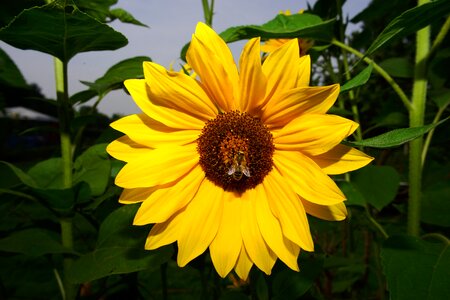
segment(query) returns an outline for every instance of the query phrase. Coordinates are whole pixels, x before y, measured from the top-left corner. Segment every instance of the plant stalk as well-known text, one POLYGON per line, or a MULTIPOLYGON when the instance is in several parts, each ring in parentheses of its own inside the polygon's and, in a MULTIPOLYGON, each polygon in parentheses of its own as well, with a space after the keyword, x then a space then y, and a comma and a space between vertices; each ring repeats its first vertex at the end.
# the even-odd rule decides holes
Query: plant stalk
MULTIPOLYGON (((72 157, 72 147, 70 131, 70 106, 68 92, 68 81, 67 62, 63 62, 57 58, 54 57, 56 90, 57 94, 58 114, 59 120, 61 153, 63 164, 63 184, 65 188, 72 188, 72 170, 73 166, 72 157)), ((60 220, 61 235, 62 245, 69 250, 73 250, 73 226, 72 217, 62 218, 60 220)), ((76 298, 77 292, 77 286, 70 283, 67 278, 67 273, 73 261, 72 257, 64 257, 63 262, 63 281, 65 293, 63 295, 64 299, 71 300, 76 298)))
MULTIPOLYGON (((427 60, 430 50, 430 25, 416 32, 416 50, 415 63, 414 78, 411 103, 413 108, 409 111, 410 127, 416 127, 424 125, 425 106, 427 93, 427 60)), ((422 165, 423 137, 420 137, 410 142, 409 165, 409 196, 408 217, 407 230, 408 234, 415 236, 419 236, 420 230, 421 184, 422 186, 422 165)), ((430 2, 430 0, 418 0, 418 6, 430 2)))

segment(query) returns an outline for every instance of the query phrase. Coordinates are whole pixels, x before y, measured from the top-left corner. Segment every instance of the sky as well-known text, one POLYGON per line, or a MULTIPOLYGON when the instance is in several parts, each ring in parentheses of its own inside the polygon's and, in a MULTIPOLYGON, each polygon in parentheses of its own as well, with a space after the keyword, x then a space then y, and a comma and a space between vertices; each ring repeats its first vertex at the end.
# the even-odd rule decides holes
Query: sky
MULTIPOLYGON (((124 9, 133 15, 136 19, 149 26, 148 28, 115 21, 108 24, 128 38, 128 45, 118 50, 81 53, 74 57, 70 62, 68 67, 69 75, 69 95, 88 88, 79 81, 94 81, 105 73, 109 67, 125 59, 137 56, 148 56, 155 62, 167 68, 171 63, 175 62, 175 67, 179 61, 180 49, 189 41, 197 23, 204 20, 201 0, 119 0, 115 7, 124 9)), ((273 18, 281 11, 288 10, 295 12, 307 8, 307 3, 314 4, 315 0, 215 0, 213 27, 216 31, 220 32, 232 26, 255 24, 262 24, 273 18)), ((14 48, 0 41, 0 47, 9 54, 21 71, 28 83, 37 83, 46 97, 55 99, 53 60, 51 56, 31 50, 22 50, 14 48)), ((108 115, 115 113, 125 115, 140 112, 130 97, 120 90, 110 93, 103 99, 98 108, 102 112, 108 115)), ((350 18, 360 12, 366 7, 369 0, 347 0, 343 10, 344 16, 350 18)), ((234 42, 230 46, 236 61, 245 42, 234 42)))

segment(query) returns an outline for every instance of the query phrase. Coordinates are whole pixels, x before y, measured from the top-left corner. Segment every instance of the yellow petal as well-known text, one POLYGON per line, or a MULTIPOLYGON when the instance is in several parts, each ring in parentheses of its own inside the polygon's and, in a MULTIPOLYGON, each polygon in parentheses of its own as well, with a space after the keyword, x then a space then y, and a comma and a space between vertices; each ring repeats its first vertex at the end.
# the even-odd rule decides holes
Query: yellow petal
POLYGON ((140 158, 138 157, 143 157, 149 154, 153 149, 143 146, 133 141, 127 136, 123 136, 111 142, 107 147, 106 151, 113 157, 119 160, 126 161, 128 162, 140 158))
POLYGON ((177 259, 178 265, 182 267, 205 251, 213 240, 217 233, 223 212, 223 201, 224 193, 223 189, 218 187, 208 180, 204 180, 200 187, 198 192, 192 200, 186 207, 184 219, 179 229, 178 248, 178 254, 177 259))
POLYGON ((206 122, 217 115, 218 111, 205 92, 195 79, 183 73, 177 72, 169 72, 163 67, 155 63, 149 62, 144 62, 144 74, 149 90, 150 98, 153 104, 175 109, 191 115, 206 122))
POLYGON ((131 188, 150 187, 175 181, 194 168, 198 163, 198 154, 196 148, 196 143, 184 146, 169 146, 163 147, 150 151, 148 154, 140 156, 126 164, 117 175, 115 181, 116 185, 126 188, 131 188))
POLYGON ((254 189, 245 192, 242 197, 242 215, 241 228, 242 236, 246 251, 248 255, 258 268, 268 275, 270 275, 273 266, 276 260, 276 256, 273 252, 267 245, 265 242, 258 225, 256 214, 254 207, 257 203, 252 203, 260 200, 256 198, 256 194, 254 189))
POLYGON ((303 55, 305 56, 301 56, 298 63, 299 65, 297 77, 297 82, 296 86, 299 87, 305 87, 309 86, 310 80, 311 64, 311 60, 309 55, 303 55))
POLYGON ((348 119, 333 115, 311 114, 304 114, 293 120, 277 132, 273 134, 275 147, 280 150, 293 150, 302 152, 311 155, 318 155, 328 151, 337 145, 345 138, 354 132, 359 125, 348 119))
POLYGON ((133 223, 133 225, 143 225, 153 223, 160 223, 165 221, 174 213, 188 204, 192 200, 205 176, 201 166, 196 166, 196 167, 173 185, 166 188, 161 188, 152 193, 144 202, 140 207, 135 216, 133 223))
POLYGON ((145 249, 150 250, 156 249, 165 245, 170 244, 174 242, 178 239, 180 229, 182 225, 184 213, 184 208, 171 216, 168 220, 163 223, 155 224, 152 228, 146 240, 145 249))
POLYGON ((318 166, 327 174, 341 174, 361 168, 371 162, 373 158, 358 150, 341 144, 339 144, 327 152, 319 155, 311 157, 318 166))
POLYGON ((201 132, 200 130, 182 130, 170 128, 165 125, 150 118, 144 114, 136 114, 124 117, 110 124, 112 128, 126 134, 130 139, 142 145, 152 148, 156 148, 165 145, 185 145, 196 140, 201 132))
POLYGON ((299 73, 298 67, 299 53, 298 42, 296 38, 291 40, 270 54, 265 60, 263 64, 262 69, 267 78, 266 102, 275 97, 280 93, 293 88, 296 87, 298 73, 299 73))
POLYGON ((257 201, 253 201, 259 228, 266 243, 275 254, 290 268, 296 271, 299 270, 297 262, 297 258, 300 250, 300 247, 284 237, 281 228, 280 223, 272 213, 268 201, 267 196, 262 185, 258 185, 255 189, 256 197, 257 201))
POLYGON ((235 271, 238 276, 243 280, 247 280, 248 276, 249 273, 253 264, 248 255, 246 252, 245 247, 242 245, 241 251, 236 264, 235 271))
POLYGON ((228 46, 224 41, 212 28, 205 24, 201 22, 199 22, 196 27, 195 36, 218 57, 226 72, 230 79, 233 83, 237 83, 239 77, 237 68, 232 54, 228 46))
POLYGON ((222 39, 211 29, 205 24, 199 23, 195 34, 192 38, 191 43, 186 55, 187 62, 195 71, 199 76, 204 87, 213 101, 223 111, 235 110, 236 106, 238 87, 238 77, 237 68, 234 62, 230 51, 222 39))
POLYGON ((308 214, 318 218, 330 221, 340 221, 345 219, 347 215, 347 210, 345 204, 341 202, 337 204, 327 206, 323 205, 319 205, 302 199, 303 206, 308 214))
POLYGON ((325 114, 334 103, 339 95, 339 84, 320 87, 300 87, 286 91, 275 98, 271 99, 264 108, 262 116, 262 120, 269 128, 274 127, 281 127, 293 120, 304 114, 309 113, 325 114))
POLYGON ((239 106, 241 111, 246 111, 255 117, 260 110, 259 109, 263 104, 266 88, 267 80, 262 71, 260 51, 260 38, 254 38, 249 41, 244 48, 240 58, 240 76, 239 80, 240 88, 240 97, 239 106))
POLYGON ((146 200, 157 188, 137 188, 133 189, 124 189, 121 194, 119 198, 119 202, 123 204, 130 204, 142 202, 146 200))
POLYGON ((124 82, 125 86, 135 102, 143 112, 151 118, 170 127, 180 129, 196 129, 201 130, 204 126, 204 122, 196 117, 174 109, 152 104, 149 95, 149 89, 146 83, 145 79, 129 79, 124 82))
POLYGON ((223 205, 223 213, 221 217, 221 221, 216 235, 209 248, 212 262, 219 275, 223 278, 227 276, 230 271, 234 268, 242 247, 241 222, 241 200, 239 196, 231 192, 225 192, 225 197, 223 205))
POLYGON ((314 244, 311 235, 306 213, 300 200, 296 193, 285 183, 285 179, 279 174, 277 170, 273 170, 265 177, 263 186, 266 192, 268 201, 272 211, 279 221, 283 232, 283 235, 306 251, 314 252, 314 244))
POLYGON ((311 159, 299 152, 285 151, 275 151, 273 157, 275 167, 278 169, 289 185, 293 188, 295 192, 303 198, 311 202, 321 205, 329 205, 336 204, 345 200, 345 197, 333 180, 326 175, 311 159))

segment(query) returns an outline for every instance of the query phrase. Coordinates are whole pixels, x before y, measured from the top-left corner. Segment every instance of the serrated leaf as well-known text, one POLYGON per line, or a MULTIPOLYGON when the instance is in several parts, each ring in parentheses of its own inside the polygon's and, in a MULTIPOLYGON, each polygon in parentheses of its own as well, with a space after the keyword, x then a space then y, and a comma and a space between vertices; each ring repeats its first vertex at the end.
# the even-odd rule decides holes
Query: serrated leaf
POLYGON ((379 211, 394 200, 397 193, 400 181, 400 176, 396 170, 389 166, 376 166, 370 165, 352 173, 352 183, 364 198, 366 202, 373 206, 379 211))
POLYGON ((128 12, 123 9, 119 8, 117 8, 115 9, 110 10, 109 15, 109 16, 111 19, 112 20, 118 19, 122 22, 140 26, 149 27, 136 19, 128 12))
POLYGON ((111 90, 121 88, 123 83, 126 79, 135 78, 143 78, 143 70, 142 63, 145 61, 151 61, 151 58, 144 56, 140 56, 127 59, 120 62, 111 67, 102 77, 98 79, 94 82, 86 82, 82 81, 82 83, 88 86, 90 90, 94 90, 98 95, 103 96, 111 90))
POLYGON ((148 269, 158 268, 162 264, 168 261, 173 253, 173 248, 169 246, 150 251, 144 250, 145 240, 150 229, 146 226, 133 226, 132 221, 139 205, 127 205, 118 209, 109 215, 102 224, 100 228, 98 242, 95 250, 83 256, 74 262, 68 273, 69 280, 75 283, 87 282, 111 275, 127 273, 148 269))
POLYGON ((88 15, 75 8, 71 13, 66 13, 63 7, 59 7, 57 3, 53 2, 47 5, 24 10, 6 27, 0 30, 0 40, 20 49, 32 49, 52 55, 58 58, 63 62, 67 62, 78 53, 90 51, 107 50, 114 50, 122 47, 127 44, 127 40, 123 35, 88 15))
POLYGON ((363 85, 367 82, 371 75, 371 73, 373 69, 373 66, 374 65, 370 64, 357 75, 343 85, 341 86, 340 93, 346 92, 355 88, 363 85))
POLYGON ((447 299, 450 294, 450 287, 448 273, 450 269, 450 248, 448 243, 433 243, 409 236, 392 236, 386 240, 381 251, 381 259, 384 271, 386 275, 388 289, 390 292, 390 298, 399 300, 408 299, 447 299))
MULTIPOLYGON (((231 27, 220 33, 225 42, 229 43, 240 40, 249 39, 256 37, 261 37, 262 39, 279 38, 307 38, 324 41, 331 41, 333 37, 333 28, 335 20, 322 21, 322 19, 318 16, 306 13, 289 15, 279 14, 273 19, 262 25, 248 25, 231 27)), ((183 47, 180 57, 185 60, 185 57, 189 44, 188 44, 183 47)))
POLYGON ((74 253, 73 251, 66 248, 58 241, 58 237, 52 232, 42 229, 34 228, 15 232, 5 238, 0 240, 0 251, 19 253, 36 257, 46 254, 67 253, 74 253))
POLYGON ((73 183, 76 184, 82 182, 86 182, 90 188, 93 196, 97 196, 103 194, 108 184, 111 170, 111 165, 108 154, 106 152, 106 144, 99 144, 90 147, 77 158, 74 163, 74 168, 73 183))
POLYGON ((0 164, 4 167, 0 169, 1 170, 2 178, 8 178, 8 181, 4 182, 5 181, 0 181, 0 187, 10 187, 16 183, 17 181, 12 179, 11 176, 15 176, 17 180, 26 185, 30 187, 38 187, 38 185, 32 177, 19 168, 10 163, 2 161, 0 161, 0 164))
POLYGON ((29 169, 28 173, 34 180, 37 184, 37 187, 43 189, 64 189, 63 174, 63 163, 62 158, 58 157, 59 158, 52 158, 38 162, 38 163, 29 169))
POLYGON ((357 142, 358 141, 350 142, 346 141, 345 143, 351 146, 358 146, 378 148, 389 148, 399 146, 410 141, 415 139, 425 134, 432 129, 441 124, 450 118, 447 118, 437 123, 418 127, 395 129, 386 133, 380 135, 357 142))
POLYGON ((318 256, 311 256, 301 255, 300 258, 299 265, 301 270, 300 272, 296 272, 286 269, 274 275, 272 286, 273 298, 274 300, 291 299, 297 299, 307 292, 313 284, 315 279, 319 276, 323 269, 323 258, 318 256))
POLYGON ((393 57, 382 61, 379 65, 381 67, 392 76, 394 77, 405 78, 412 78, 414 73, 414 66, 410 60, 408 58, 404 57, 393 57))
POLYGON ((17 66, 14 62, 8 55, 7 53, 0 48, 0 84, 2 84, 18 88, 27 88, 28 86, 22 74, 17 66))
POLYGON ((370 55, 393 39, 398 39, 413 33, 443 17, 444 17, 450 13, 450 1, 446 0, 438 0, 421 5, 406 11, 391 21, 371 45, 365 54, 366 56, 370 55))

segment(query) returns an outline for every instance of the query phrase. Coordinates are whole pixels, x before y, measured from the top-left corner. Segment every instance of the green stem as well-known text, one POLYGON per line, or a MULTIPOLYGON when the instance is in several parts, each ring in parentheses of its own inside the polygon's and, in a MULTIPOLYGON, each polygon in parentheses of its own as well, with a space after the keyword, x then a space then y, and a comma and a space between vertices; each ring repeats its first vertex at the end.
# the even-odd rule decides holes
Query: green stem
POLYGON ((369 220, 378 230, 385 239, 389 238, 389 236, 382 226, 373 218, 369 210, 369 208, 366 204, 365 209, 367 217, 369 220))
MULTIPOLYGON (((354 91, 350 89, 349 94, 350 103, 354 121, 359 124, 360 124, 359 111, 356 103, 354 91)), ((343 65, 344 67, 344 76, 348 82, 351 78, 350 71, 348 62, 347 51, 345 48, 341 48, 343 65)), ((342 13, 341 1, 339 0, 337 2, 337 6, 340 24, 339 28, 340 30, 340 38, 343 43, 345 43, 345 36, 343 20, 342 13)), ((361 142, 362 138, 362 132, 361 125, 356 130, 356 140, 361 142)))
MULTIPOLYGON (((70 115, 71 109, 69 101, 68 90, 67 62, 63 62, 57 58, 54 58, 56 88, 57 94, 58 114, 59 120, 61 153, 63 164, 63 183, 65 188, 72 188, 72 170, 73 166, 72 155, 72 148, 70 130, 70 115)), ((63 280, 65 291, 65 299, 71 300, 76 298, 77 292, 77 286, 70 283, 67 278, 67 273, 72 263, 73 259, 70 257, 65 257, 63 260, 63 267, 64 271, 63 276, 63 280)), ((73 249, 73 235, 72 228, 73 226, 71 218, 61 218, 60 221, 62 245, 68 249, 73 249)))
POLYGON ((340 47, 362 59, 368 64, 372 64, 375 71, 386 80, 386 81, 392 88, 397 94, 404 105, 408 111, 412 111, 412 105, 409 99, 406 95, 402 89, 388 73, 371 59, 366 57, 362 53, 355 49, 337 40, 333 39, 331 43, 336 46, 340 47))
MULTIPOLYGON (((415 62, 414 79, 412 93, 412 109, 409 114, 410 122, 410 127, 424 126, 424 118, 427 89, 427 60, 430 49, 430 27, 428 26, 416 32, 416 51, 415 62)), ((409 196, 408 219, 407 229, 410 235, 419 236, 420 226, 421 187, 422 175, 422 163, 423 137, 420 137, 410 142, 409 165, 409 196)), ((418 6, 431 1, 429 0, 418 0, 418 6)))
POLYGON ((203 8, 205 22, 208 26, 212 27, 212 23, 214 11, 214 0, 211 0, 210 4, 208 1, 208 0, 202 0, 202 4, 203 8))
POLYGON ((441 28, 432 45, 430 52, 428 53, 428 57, 430 57, 434 55, 439 47, 443 41, 445 37, 450 29, 450 15, 446 20, 444 24, 441 28))
MULTIPOLYGON (((435 128, 432 128, 428 133, 425 139, 424 145, 423 146, 421 159, 422 169, 424 165, 427 153, 435 128)), ((433 124, 435 124, 439 122, 441 116, 448 106, 448 104, 447 104, 440 108, 439 109, 433 121, 433 124)))

